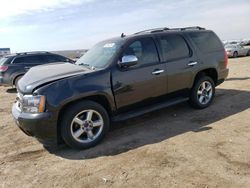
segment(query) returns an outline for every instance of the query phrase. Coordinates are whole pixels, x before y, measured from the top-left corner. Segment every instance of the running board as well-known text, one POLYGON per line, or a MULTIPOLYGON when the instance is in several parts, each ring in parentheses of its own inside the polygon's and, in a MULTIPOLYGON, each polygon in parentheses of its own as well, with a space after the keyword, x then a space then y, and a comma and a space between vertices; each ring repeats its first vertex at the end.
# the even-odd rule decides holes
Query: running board
POLYGON ((121 121, 132 118, 148 113, 154 111, 165 108, 171 106, 175 105, 176 104, 184 102, 189 100, 189 98, 185 98, 181 97, 182 98, 178 97, 180 98, 176 98, 168 100, 164 102, 151 105, 141 108, 124 113, 118 115, 113 117, 112 120, 112 121, 116 122, 117 121, 121 121))

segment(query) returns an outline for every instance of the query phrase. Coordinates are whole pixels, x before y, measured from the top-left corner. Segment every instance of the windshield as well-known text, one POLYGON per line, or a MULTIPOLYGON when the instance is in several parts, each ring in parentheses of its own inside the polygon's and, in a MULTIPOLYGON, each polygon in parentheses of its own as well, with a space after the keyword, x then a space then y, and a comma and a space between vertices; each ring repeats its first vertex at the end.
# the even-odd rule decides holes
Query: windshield
POLYGON ((122 43, 121 41, 104 41, 106 42, 101 42, 97 44, 92 48, 75 63, 78 65, 83 66, 87 66, 97 68, 102 68, 109 64, 111 59, 112 59, 120 47, 122 43))

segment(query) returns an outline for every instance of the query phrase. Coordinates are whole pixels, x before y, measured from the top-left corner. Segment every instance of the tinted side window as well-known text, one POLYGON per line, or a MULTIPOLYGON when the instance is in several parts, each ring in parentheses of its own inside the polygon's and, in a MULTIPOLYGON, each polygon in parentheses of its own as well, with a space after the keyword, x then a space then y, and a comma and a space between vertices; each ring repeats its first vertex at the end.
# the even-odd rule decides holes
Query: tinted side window
POLYGON ((164 36, 160 37, 159 41, 161 48, 164 60, 165 61, 171 61, 171 60, 183 58, 191 56, 190 55, 190 51, 188 46, 184 39, 181 36, 177 35, 170 35, 168 36, 164 36))
POLYGON ((37 55, 35 56, 31 56, 21 57, 17 57, 14 61, 13 63, 16 64, 22 64, 20 63, 25 64, 42 64, 46 61, 45 60, 42 56, 37 55))
POLYGON ((216 35, 212 32, 198 32, 196 33, 191 33, 189 34, 191 38, 197 46, 202 52, 210 52, 219 50, 223 49, 223 47, 220 41, 216 35))
POLYGON ((53 55, 47 55, 46 57, 48 62, 50 63, 55 62, 66 62, 66 58, 65 58, 61 56, 53 55))
POLYGON ((139 39, 135 41, 126 48, 123 54, 123 56, 126 55, 135 55, 138 59, 139 65, 149 64, 158 62, 159 61, 157 52, 156 47, 154 43, 153 39, 149 38, 142 38, 144 39, 139 39))

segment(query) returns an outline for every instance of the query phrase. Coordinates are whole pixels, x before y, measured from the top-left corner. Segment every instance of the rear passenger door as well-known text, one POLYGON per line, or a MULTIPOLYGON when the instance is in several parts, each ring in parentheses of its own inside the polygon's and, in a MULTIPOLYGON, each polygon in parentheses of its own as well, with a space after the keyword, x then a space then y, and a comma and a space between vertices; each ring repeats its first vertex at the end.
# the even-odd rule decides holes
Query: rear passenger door
POLYGON ((159 36, 157 38, 158 43, 161 53, 161 60, 165 63, 166 67, 167 76, 168 78, 167 87, 168 93, 170 93, 181 90, 187 89, 192 87, 193 80, 193 76, 197 65, 198 63, 196 57, 185 39, 182 35, 176 34, 169 34, 165 35, 159 36))
POLYGON ((19 67, 25 72, 27 72, 31 67, 39 65, 44 64, 45 61, 46 63, 46 61, 42 55, 28 55, 30 56, 17 57, 14 59, 13 64, 14 64, 19 67))
POLYGON ((238 55, 241 56, 246 56, 249 49, 242 47, 244 46, 238 45, 237 47, 239 50, 238 55))

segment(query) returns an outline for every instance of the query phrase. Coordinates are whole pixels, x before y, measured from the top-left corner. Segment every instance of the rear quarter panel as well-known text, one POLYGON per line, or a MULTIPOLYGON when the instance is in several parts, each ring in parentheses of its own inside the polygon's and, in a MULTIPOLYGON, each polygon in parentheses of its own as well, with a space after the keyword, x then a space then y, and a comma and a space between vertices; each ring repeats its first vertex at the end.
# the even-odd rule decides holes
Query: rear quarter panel
MULTIPOLYGON (((199 64, 196 70, 195 75, 199 72, 206 69, 212 68, 216 69, 216 70, 218 74, 218 80, 221 79, 225 79, 225 75, 224 73, 227 69, 226 65, 225 64, 225 52, 223 46, 221 42, 221 49, 208 52, 202 52, 196 45, 188 35, 187 37, 192 45, 196 54, 197 54, 197 59, 199 64)), ((219 38, 218 39, 219 41, 219 38)))
POLYGON ((14 81, 14 80, 17 76, 25 74, 25 71, 22 66, 18 66, 14 64, 9 64, 8 67, 9 67, 7 71, 3 73, 3 76, 4 82, 10 84, 8 85, 12 85, 14 81))

